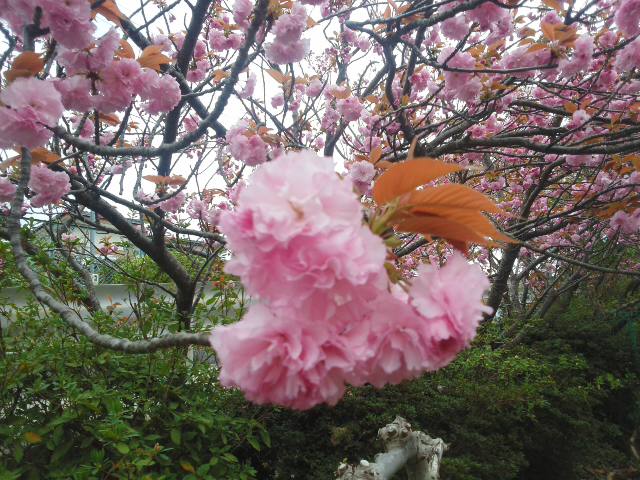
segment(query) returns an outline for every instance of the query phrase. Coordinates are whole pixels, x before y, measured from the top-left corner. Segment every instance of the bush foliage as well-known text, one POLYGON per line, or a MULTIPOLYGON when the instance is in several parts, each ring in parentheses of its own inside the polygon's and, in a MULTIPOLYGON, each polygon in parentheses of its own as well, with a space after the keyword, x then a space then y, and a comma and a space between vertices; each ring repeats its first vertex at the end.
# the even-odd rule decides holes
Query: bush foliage
MULTIPOLYGON (((335 408, 318 408, 302 413, 247 404, 237 392, 224 390, 217 384, 215 363, 202 350, 195 356, 181 349, 147 355, 126 355, 97 348, 48 315, 34 302, 20 309, 9 329, 3 328, 0 349, 0 479, 45 478, 331 479, 339 461, 369 458, 382 447, 376 440, 376 430, 400 414, 429 435, 442 437, 450 446, 443 459, 443 480, 560 478, 567 479, 604 478, 611 469, 634 466, 628 443, 634 426, 640 424, 640 389, 637 343, 637 311, 618 308, 618 303, 585 294, 521 328, 516 320, 502 319, 485 326, 475 344, 447 368, 417 380, 381 390, 370 388, 353 389, 335 408), (517 329, 518 335, 505 335, 517 329)), ((117 334, 143 335, 155 326, 123 322, 104 314, 99 329, 117 334)), ((141 308, 147 318, 168 324, 162 301, 148 297, 141 308)), ((218 305, 214 297, 198 316, 203 317, 235 300, 228 299, 218 305)))

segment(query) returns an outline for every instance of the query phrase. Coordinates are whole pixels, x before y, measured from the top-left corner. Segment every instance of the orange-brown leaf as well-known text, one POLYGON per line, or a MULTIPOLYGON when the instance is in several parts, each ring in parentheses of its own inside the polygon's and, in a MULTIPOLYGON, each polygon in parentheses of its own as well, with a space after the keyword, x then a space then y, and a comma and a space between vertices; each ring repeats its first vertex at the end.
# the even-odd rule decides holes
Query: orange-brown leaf
POLYGON ((396 225, 396 230, 411 233, 419 233, 428 236, 436 236, 444 239, 462 242, 466 242, 480 244, 484 245, 488 243, 486 239, 463 224, 448 219, 435 216, 415 216, 402 221, 396 225))
POLYGON ((135 59, 135 53, 133 49, 129 43, 125 40, 121 38, 119 47, 116 52, 116 55, 121 58, 135 59))
POLYGON ((562 12, 563 8, 561 2, 557 0, 542 0, 543 3, 549 7, 559 12, 562 12))
POLYGON ((384 205, 399 196, 409 192, 422 185, 450 173, 456 172, 463 169, 459 165, 447 163, 437 160, 429 158, 416 158, 394 165, 389 168, 378 178, 373 188, 373 198, 380 205, 384 205))
POLYGON ((382 156, 383 151, 381 146, 377 146, 371 151, 369 156, 368 158, 369 162, 375 164, 379 161, 382 156))
POLYGON ((106 0, 99 6, 94 10, 97 13, 103 16, 103 17, 117 25, 121 24, 121 19, 125 19, 126 17, 119 9, 114 0, 106 0))
POLYGON ((552 24, 548 22, 542 22, 541 25, 541 29, 543 33, 544 36, 548 39, 552 41, 556 39, 556 31, 553 24, 552 24))
POLYGON ((162 53, 162 47, 158 45, 150 45, 144 49, 141 55, 138 59, 138 61, 142 67, 150 68, 156 71, 161 71, 161 65, 167 64, 171 64, 171 59, 162 53))
POLYGON ((36 148, 31 151, 32 162, 36 163, 41 162, 47 164, 52 164, 59 161, 61 157, 57 154, 46 149, 39 147, 41 148, 36 148))
POLYGON ((266 72, 280 84, 283 85, 289 82, 291 78, 290 77, 285 75, 279 71, 274 69, 267 69, 266 72))
MULTIPOLYGON (((114 126, 118 125, 120 122, 120 120, 118 116, 114 114, 109 114, 99 113, 99 120, 108 124, 114 126)), ((90 117, 93 119, 93 116, 90 117)))
POLYGON ((147 175, 142 178, 148 181, 157 185, 174 186, 180 186, 186 183, 186 179, 181 176, 165 176, 151 175, 147 175))
POLYGON ((337 99, 346 99, 350 97, 351 95, 351 91, 349 87, 347 86, 342 86, 337 88, 332 91, 332 95, 337 99))
POLYGON ((469 187, 459 184, 446 184, 418 191, 414 191, 409 197, 406 204, 413 209, 419 209, 420 212, 431 213, 437 215, 444 214, 445 211, 456 209, 482 211, 490 213, 501 213, 501 211, 493 201, 483 194, 469 187))
POLYGON ((9 83, 17 78, 22 77, 29 77, 37 75, 44 67, 44 61, 39 54, 32 52, 23 52, 14 59, 11 69, 5 73, 5 77, 9 83))

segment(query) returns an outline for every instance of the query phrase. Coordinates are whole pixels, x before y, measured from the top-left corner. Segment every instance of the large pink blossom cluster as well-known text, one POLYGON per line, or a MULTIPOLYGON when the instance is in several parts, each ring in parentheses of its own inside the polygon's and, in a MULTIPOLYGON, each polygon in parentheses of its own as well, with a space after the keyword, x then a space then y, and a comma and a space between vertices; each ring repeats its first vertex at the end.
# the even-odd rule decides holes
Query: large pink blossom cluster
POLYGON ((297 62, 303 59, 310 49, 310 41, 307 39, 302 39, 301 36, 306 27, 307 17, 307 13, 304 7, 300 4, 296 3, 293 7, 290 13, 284 14, 277 19, 272 30, 275 35, 274 41, 266 45, 266 49, 267 57, 276 64, 283 64, 297 62))
POLYGON ((60 94, 51 82, 30 78, 18 78, 0 93, 0 100, 3 104, 0 108, 0 148, 12 147, 17 144, 29 148, 34 148, 44 145, 52 136, 51 128, 56 126, 64 110, 60 94))
POLYGON ((361 205, 354 193, 351 179, 341 179, 335 172, 332 160, 307 152, 285 154, 255 170, 249 185, 239 193, 237 209, 222 213, 219 224, 234 255, 227 265, 228 272, 239 276, 254 301, 245 317, 239 323, 215 328, 210 339, 222 363, 220 378, 223 385, 238 387, 255 403, 273 403, 304 410, 320 403, 335 404, 342 396, 347 384, 358 385, 369 383, 378 386, 402 381, 445 365, 474 338, 477 325, 487 308, 482 303, 482 295, 489 282, 478 266, 470 266, 461 255, 452 257, 444 268, 425 266, 418 268, 419 275, 406 291, 390 285, 385 270, 386 249, 382 239, 374 235, 363 222, 361 205))

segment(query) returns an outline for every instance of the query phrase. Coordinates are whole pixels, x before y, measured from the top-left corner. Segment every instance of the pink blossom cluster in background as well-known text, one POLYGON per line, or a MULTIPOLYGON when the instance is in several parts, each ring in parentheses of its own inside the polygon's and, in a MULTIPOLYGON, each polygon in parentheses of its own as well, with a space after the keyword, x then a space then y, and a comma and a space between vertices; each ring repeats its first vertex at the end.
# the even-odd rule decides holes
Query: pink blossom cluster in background
POLYGON ((6 177, 0 177, 0 202, 8 202, 12 201, 15 195, 16 191, 16 186, 11 183, 6 177))
POLYGON ((461 255, 452 256, 444 268, 424 265, 418 268, 419 275, 406 290, 389 283, 385 269, 386 248, 381 238, 375 236, 363 222, 362 209, 349 179, 342 179, 335 173, 332 160, 307 151, 286 154, 257 168, 246 187, 239 194, 237 209, 221 214, 220 229, 227 237, 233 256, 226 266, 227 272, 239 276, 254 301, 245 317, 237 324, 215 327, 210 340, 222 363, 220 378, 223 385, 240 388, 250 400, 259 403, 273 403, 304 410, 320 403, 335 404, 342 396, 347 384, 381 386, 402 381, 446 365, 472 340, 483 313, 491 310, 482 304, 482 295, 489 282, 478 266, 469 265, 461 255))
POLYGON ((33 22, 36 8, 40 7, 42 12, 41 27, 50 29, 51 34, 59 44, 65 47, 80 49, 88 46, 93 39, 94 26, 91 21, 91 4, 85 0, 22 0, 18 1, 6 0, 0 0, 0 16, 8 21, 14 32, 22 32, 25 26, 33 22))
POLYGON ((266 44, 266 53, 268 58, 275 63, 282 64, 297 62, 303 59, 310 49, 310 41, 307 39, 302 39, 301 36, 306 27, 307 17, 307 12, 301 4, 295 3, 291 12, 280 16, 274 24, 272 31, 276 36, 271 43, 266 44))
POLYGON ((35 194, 31 199, 31 206, 38 208, 48 204, 54 204, 59 202, 63 196, 70 192, 71 187, 68 175, 63 172, 55 172, 43 165, 37 165, 32 168, 30 179, 28 186, 35 194))
POLYGON ((232 156, 237 160, 252 166, 265 162, 267 159, 267 145, 258 134, 250 131, 246 122, 241 122, 228 130, 226 136, 226 140, 229 146, 229 150, 232 156))
POLYGON ((121 38, 114 28, 97 40, 94 48, 82 50, 62 49, 57 60, 67 71, 67 77, 55 81, 55 86, 61 94, 65 108, 82 112, 95 108, 104 113, 109 113, 123 110, 128 107, 137 95, 145 102, 142 106, 150 114, 166 113, 174 108, 180 101, 181 93, 178 83, 170 76, 160 75, 153 70, 141 67, 137 60, 126 58, 114 59, 121 38), (91 92, 91 76, 101 79, 96 84, 98 92, 91 92))

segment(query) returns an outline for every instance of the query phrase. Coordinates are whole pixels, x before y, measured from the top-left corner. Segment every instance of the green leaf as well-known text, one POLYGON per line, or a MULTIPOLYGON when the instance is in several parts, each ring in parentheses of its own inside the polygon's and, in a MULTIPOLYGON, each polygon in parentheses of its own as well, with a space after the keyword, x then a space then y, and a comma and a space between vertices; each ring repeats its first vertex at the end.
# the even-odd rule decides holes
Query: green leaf
POLYGON ((177 445, 180 445, 181 441, 181 432, 179 429, 175 428, 170 431, 170 437, 172 442, 177 445))
POLYGON ((130 450, 129 446, 123 443, 119 443, 115 445, 115 447, 118 451, 119 452, 124 455, 128 454, 130 451, 130 450))
POLYGON ((180 463, 181 468, 185 471, 191 473, 195 473, 195 469, 191 463, 187 461, 183 460, 181 460, 180 463))
POLYGON ((271 441, 269 433, 266 429, 261 429, 260 428, 259 433, 264 444, 269 448, 271 447, 271 441))
POLYGON ((15 446, 13 454, 14 454, 14 458, 18 463, 21 462, 22 459, 24 455, 24 451, 22 447, 23 446, 17 445, 15 446))
POLYGON ((261 449, 260 445, 256 438, 252 436, 249 436, 247 439, 249 443, 256 451, 260 451, 261 449))

